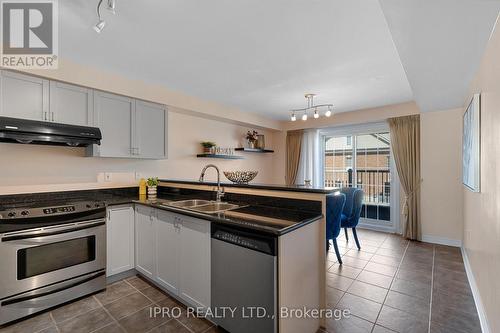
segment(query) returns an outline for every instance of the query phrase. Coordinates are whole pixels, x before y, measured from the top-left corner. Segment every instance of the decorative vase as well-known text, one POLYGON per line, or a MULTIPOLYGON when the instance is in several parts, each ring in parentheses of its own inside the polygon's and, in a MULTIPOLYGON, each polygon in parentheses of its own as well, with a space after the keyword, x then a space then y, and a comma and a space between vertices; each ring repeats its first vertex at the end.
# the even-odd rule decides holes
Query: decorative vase
POLYGON ((248 141, 249 148, 254 149, 255 147, 255 141, 248 141))
POLYGON ((157 196, 157 186, 148 186, 148 199, 151 200, 156 200, 157 196))
POLYGON ((211 154, 212 152, 212 147, 204 147, 203 149, 203 153, 207 154, 211 154))
POLYGON ((260 134, 256 137, 258 137, 256 143, 256 148, 261 149, 265 149, 265 139, 264 135, 260 134))

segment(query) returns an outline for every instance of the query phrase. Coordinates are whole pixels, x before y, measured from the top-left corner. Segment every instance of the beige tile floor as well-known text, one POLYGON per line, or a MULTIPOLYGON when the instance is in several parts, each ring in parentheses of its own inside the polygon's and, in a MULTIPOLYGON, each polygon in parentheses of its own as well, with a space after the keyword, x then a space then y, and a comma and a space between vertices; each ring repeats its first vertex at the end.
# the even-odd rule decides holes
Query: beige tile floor
MULTIPOLYGON (((364 230, 358 231, 362 248, 359 252, 351 238, 347 243, 342 233, 338 240, 344 264, 338 265, 333 249, 327 255, 327 300, 329 308, 350 310, 351 316, 340 320, 328 320, 326 328, 327 333, 386 332, 448 332, 467 333, 480 332, 479 320, 465 272, 461 253, 457 248, 407 241, 398 236, 364 230)), ((148 332, 211 333, 220 332, 209 321, 188 316, 184 310, 179 318, 162 317, 150 318, 150 308, 157 306, 170 308, 183 306, 138 276, 110 284, 106 291, 81 299, 0 329, 0 333, 58 333, 81 333, 148 332)))
POLYGON ((339 320, 328 320, 326 330, 331 333, 386 332, 480 333, 481 329, 477 312, 465 271, 462 256, 459 248, 407 241, 398 236, 366 230, 358 230, 361 244, 361 251, 357 250, 351 232, 347 242, 342 231, 338 239, 343 265, 339 265, 332 247, 327 257, 327 302, 329 307, 336 309, 348 309, 352 316, 339 320))

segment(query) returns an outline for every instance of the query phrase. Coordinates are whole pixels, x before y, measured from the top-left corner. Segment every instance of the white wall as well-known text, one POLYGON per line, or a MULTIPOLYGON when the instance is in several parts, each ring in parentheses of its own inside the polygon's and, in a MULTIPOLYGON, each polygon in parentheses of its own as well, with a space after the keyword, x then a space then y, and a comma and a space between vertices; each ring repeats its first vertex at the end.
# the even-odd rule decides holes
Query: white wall
POLYGON ((457 246, 461 246, 463 235, 463 198, 461 181, 462 117, 462 108, 437 112, 426 112, 421 114, 421 176, 423 180, 421 187, 421 212, 422 234, 424 241, 434 242, 457 246))

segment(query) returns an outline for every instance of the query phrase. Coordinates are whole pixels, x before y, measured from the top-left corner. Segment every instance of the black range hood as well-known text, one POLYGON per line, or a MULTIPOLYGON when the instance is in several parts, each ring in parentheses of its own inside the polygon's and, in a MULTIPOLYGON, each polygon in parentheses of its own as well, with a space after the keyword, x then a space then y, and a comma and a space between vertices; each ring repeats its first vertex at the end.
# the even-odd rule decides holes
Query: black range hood
POLYGON ((28 144, 53 145, 59 146, 84 147, 94 144, 99 144, 102 137, 100 128, 53 123, 5 117, 0 117, 0 142, 28 144))

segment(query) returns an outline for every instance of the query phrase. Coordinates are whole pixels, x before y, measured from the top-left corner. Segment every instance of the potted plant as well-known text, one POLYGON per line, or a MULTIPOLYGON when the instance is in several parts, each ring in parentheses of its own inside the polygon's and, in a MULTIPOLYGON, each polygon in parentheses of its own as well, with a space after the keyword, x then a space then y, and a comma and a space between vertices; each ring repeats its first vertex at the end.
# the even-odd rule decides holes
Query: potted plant
POLYGON ((151 177, 147 179, 148 194, 148 198, 151 200, 152 200, 156 199, 157 193, 157 187, 159 183, 158 177, 151 177))
POLYGON ((252 131, 248 131, 246 137, 247 143, 248 141, 249 148, 255 148, 255 144, 258 139, 258 132, 254 130, 252 131))
POLYGON ((216 144, 215 142, 205 141, 203 142, 201 142, 201 144, 203 148, 203 153, 209 154, 212 153, 212 148, 216 146, 216 144))

